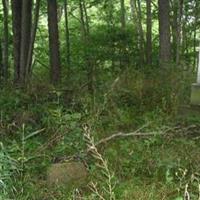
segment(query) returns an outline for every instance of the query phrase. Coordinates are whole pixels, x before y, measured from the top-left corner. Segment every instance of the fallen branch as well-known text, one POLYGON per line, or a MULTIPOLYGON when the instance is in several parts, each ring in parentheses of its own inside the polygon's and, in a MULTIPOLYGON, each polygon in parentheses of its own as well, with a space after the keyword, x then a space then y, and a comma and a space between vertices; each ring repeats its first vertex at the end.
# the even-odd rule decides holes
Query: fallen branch
POLYGON ((148 134, 148 136, 151 135, 155 135, 155 132, 149 133, 141 133, 141 130, 145 128, 146 127, 148 127, 150 123, 146 123, 148 124, 144 124, 144 125, 133 132, 127 133, 120 132, 112 135, 108 137, 102 139, 95 144, 95 146, 99 146, 99 145, 107 142, 116 138, 120 137, 124 137, 137 136, 144 136, 144 134, 147 136, 147 135, 148 134))
MULTIPOLYGON (((168 130, 167 131, 157 132, 151 132, 147 133, 141 132, 142 130, 143 129, 149 125, 151 123, 148 123, 144 125, 138 129, 133 132, 127 133, 120 132, 112 135, 108 137, 102 139, 93 145, 95 145, 95 147, 101 146, 99 145, 104 144, 108 142, 117 138, 124 138, 129 137, 144 136, 142 137, 151 136, 160 135, 164 135, 166 134, 168 130)), ((89 133, 90 131, 90 129, 86 126, 84 127, 83 128, 85 132, 85 133, 89 133)), ((87 149, 87 153, 88 153, 93 149, 89 148, 87 149)))
POLYGON ((122 138, 129 137, 144 136, 152 136, 159 135, 163 135, 166 133, 152 132, 148 133, 136 132, 127 133, 119 132, 119 133, 111 135, 111 136, 101 139, 100 141, 95 144, 95 146, 99 146, 101 144, 109 142, 109 141, 120 137, 122 138))

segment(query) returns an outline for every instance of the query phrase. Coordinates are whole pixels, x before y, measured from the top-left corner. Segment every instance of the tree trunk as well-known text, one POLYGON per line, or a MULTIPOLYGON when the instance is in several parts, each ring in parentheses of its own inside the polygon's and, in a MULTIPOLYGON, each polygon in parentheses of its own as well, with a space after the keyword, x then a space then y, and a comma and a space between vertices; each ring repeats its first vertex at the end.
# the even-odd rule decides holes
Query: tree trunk
POLYGON ((14 79, 15 83, 19 83, 20 79, 20 54, 21 36, 21 16, 22 4, 22 0, 13 0, 11 1, 12 5, 12 13, 13 31, 13 39, 14 57, 14 79))
POLYGON ((87 12, 87 9, 85 4, 85 0, 82 0, 82 2, 84 13, 85 19, 86 31, 88 40, 89 42, 90 29, 89 24, 89 20, 87 12))
POLYGON ((159 57, 160 65, 162 66, 166 66, 170 61, 171 57, 170 32, 170 14, 169 16, 170 9, 169 0, 158 0, 159 12, 159 31, 160 49, 160 53, 159 57))
POLYGON ((147 23, 146 39, 146 61, 148 66, 151 66, 152 64, 152 17, 151 4, 151 0, 146 0, 147 17, 146 23, 147 23))
POLYGON ((2 81, 3 68, 2 57, 2 46, 1 42, 2 44, 2 40, 0 37, 0 84, 2 81))
POLYGON ((87 58, 86 62, 88 67, 88 79, 89 81, 88 88, 93 99, 93 105, 94 107, 95 93, 95 66, 94 66, 92 58, 90 54, 89 49, 91 46, 90 29, 89 22, 89 18, 87 13, 87 9, 85 4, 85 0, 82 0, 83 4, 83 8, 85 17, 86 33, 86 45, 87 53, 86 60, 87 58))
POLYGON ((31 35, 28 53, 26 68, 27 72, 26 72, 28 77, 30 78, 32 69, 32 61, 34 46, 36 35, 38 24, 39 16, 40 6, 41 0, 36 0, 35 11, 34 16, 34 20, 31 30, 31 35))
POLYGON ((181 34, 181 26, 182 16, 183 4, 183 0, 174 0, 172 5, 173 15, 173 19, 171 27, 172 27, 172 35, 173 43, 172 41, 173 58, 174 62, 176 62, 176 64, 179 64, 180 60, 181 51, 180 53, 181 39, 182 35, 181 34))
POLYGON ((182 24, 182 54, 185 58, 185 54, 188 50, 188 44, 187 29, 187 24, 189 20, 188 6, 185 2, 183 11, 184 13, 184 18, 182 24))
POLYGON ((199 19, 198 11, 199 5, 199 4, 197 0, 195 0, 194 10, 195 14, 194 26, 194 30, 193 43, 193 50, 194 58, 193 65, 195 70, 197 57, 196 51, 197 43, 197 37, 196 39, 197 33, 197 23, 199 19))
POLYGON ((173 15, 171 27, 172 33, 172 45, 173 59, 174 63, 176 60, 177 44, 177 32, 178 22, 177 17, 178 19, 177 15, 178 17, 178 3, 176 3, 180 0, 174 0, 172 4, 173 15))
POLYGON ((81 28, 81 33, 84 45, 84 53, 85 65, 87 66, 88 84, 88 89, 92 97, 94 97, 94 89, 95 91, 94 85, 94 81, 95 77, 94 73, 95 73, 94 67, 92 63, 91 58, 89 54, 90 39, 89 22, 86 8, 85 3, 83 0, 80 0, 79 3, 80 14, 81 28))
POLYGON ((176 53, 175 51, 176 59, 176 64, 179 64, 180 60, 180 47, 181 43, 180 45, 181 41, 181 24, 182 18, 183 4, 183 0, 177 0, 177 5, 178 9, 177 14, 177 19, 176 34, 176 53))
POLYGON ((123 71, 126 67, 127 69, 128 62, 128 58, 126 50, 127 43, 126 36, 126 15, 125 4, 124 0, 120 0, 121 8, 121 34, 122 36, 121 41, 122 45, 120 49, 120 67, 123 71))
POLYGON ((53 84, 57 84, 60 80, 61 76, 60 55, 59 48, 59 36, 58 27, 57 8, 57 1, 55 0, 47 0, 48 2, 48 22, 49 38, 49 42, 50 60, 50 68, 51 66, 50 75, 51 81, 53 84))
POLYGON ((27 63, 29 48, 31 36, 32 18, 32 0, 23 0, 22 10, 22 14, 21 31, 21 38, 20 61, 20 80, 21 84, 25 84, 27 77, 27 71, 26 66, 27 68, 27 63))
POLYGON ((125 10, 125 4, 124 0, 120 0, 121 8, 121 28, 123 32, 125 32, 126 26, 125 10))
POLYGON ((8 52, 8 35, 9 31, 8 26, 8 2, 9 4, 8 0, 2 0, 3 5, 4 21, 4 26, 3 43, 3 53, 2 51, 3 55, 2 57, 3 61, 2 60, 3 64, 3 74, 2 74, 5 80, 7 80, 8 76, 8 69, 9 67, 8 64, 9 66, 8 55, 9 57, 8 52))
POLYGON ((137 0, 136 10, 138 14, 137 13, 138 17, 138 24, 140 35, 141 40, 140 38, 141 42, 141 47, 143 51, 143 53, 142 51, 143 55, 145 55, 144 52, 144 33, 142 25, 142 17, 141 4, 140 0, 137 0))
POLYGON ((68 13, 68 0, 65 0, 64 2, 64 6, 65 22, 65 30, 66 46, 66 55, 68 68, 70 68, 71 61, 70 58, 71 58, 70 51, 70 41, 69 28, 68 13))
POLYGON ((144 63, 145 58, 144 41, 144 34, 142 26, 142 20, 141 5, 139 0, 130 0, 131 10, 133 16, 134 24, 136 23, 136 27, 138 35, 139 40, 137 41, 139 41, 138 45, 139 49, 140 60, 139 63, 141 67, 144 63))

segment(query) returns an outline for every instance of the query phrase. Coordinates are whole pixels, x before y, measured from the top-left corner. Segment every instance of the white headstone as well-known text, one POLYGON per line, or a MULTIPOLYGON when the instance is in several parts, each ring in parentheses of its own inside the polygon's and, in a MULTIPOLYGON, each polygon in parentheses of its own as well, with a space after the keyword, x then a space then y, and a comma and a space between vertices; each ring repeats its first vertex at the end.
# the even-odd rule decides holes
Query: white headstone
POLYGON ((198 61, 197 74, 197 84, 200 84, 200 46, 199 49, 199 57, 198 61))

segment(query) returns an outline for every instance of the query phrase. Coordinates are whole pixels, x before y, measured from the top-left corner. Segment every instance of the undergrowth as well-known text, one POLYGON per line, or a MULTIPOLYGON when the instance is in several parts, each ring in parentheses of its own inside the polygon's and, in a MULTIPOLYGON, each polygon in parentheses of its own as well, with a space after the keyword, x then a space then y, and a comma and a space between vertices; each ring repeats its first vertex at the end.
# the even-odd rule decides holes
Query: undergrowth
POLYGON ((188 195, 193 199, 198 199, 200 191, 199 186, 200 179, 199 174, 199 138, 182 134, 182 128, 199 123, 199 118, 176 119, 179 104, 188 103, 189 85, 192 78, 182 74, 177 80, 177 72, 168 72, 167 80, 162 80, 152 72, 130 71, 117 78, 107 87, 97 88, 96 96, 93 109, 91 106, 91 98, 83 92, 79 92, 68 97, 65 89, 56 88, 44 84, 31 86, 26 90, 8 88, 1 89, 0 108, 1 117, 0 122, 0 199, 4 200, 9 199, 23 200, 28 199, 79 199, 111 199, 130 200, 128 199, 154 200, 166 199, 173 200, 185 200, 183 195, 188 195), (46 170, 54 161, 63 158, 67 159, 71 157, 86 162, 91 176, 88 185, 68 191, 50 191, 46 184, 46 170), (140 136, 115 139, 97 147, 95 145, 100 140, 118 132, 132 132, 138 129, 145 133, 157 132, 158 135, 145 137, 140 136), (85 152, 89 147, 91 151, 90 157, 85 152), (177 125, 179 132, 178 136, 175 132, 177 125), (168 85, 161 82, 167 81, 168 85), (161 133, 166 133, 166 135, 159 135, 161 133))

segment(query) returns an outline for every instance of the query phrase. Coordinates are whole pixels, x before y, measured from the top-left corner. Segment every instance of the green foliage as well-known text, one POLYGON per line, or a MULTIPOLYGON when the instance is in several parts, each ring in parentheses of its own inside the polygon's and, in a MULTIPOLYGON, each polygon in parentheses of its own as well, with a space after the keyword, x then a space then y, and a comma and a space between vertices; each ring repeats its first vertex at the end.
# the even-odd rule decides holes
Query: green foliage
MULTIPOLYGON (((30 82, 26 88, 19 88, 14 84, 8 82, 13 79, 13 59, 10 52, 13 50, 11 24, 9 28, 9 46, 10 80, 0 87, 0 200, 11 199, 21 200, 32 199, 38 200, 45 199, 70 200, 82 196, 87 200, 102 199, 125 199, 158 200, 162 199, 171 200, 182 200, 187 186, 192 199, 197 199, 199 190, 199 145, 198 130, 193 130, 187 135, 182 134, 188 125, 199 125, 199 116, 178 117, 180 105, 190 103, 190 87, 195 78, 194 68, 196 40, 193 36, 193 30, 198 34, 199 21, 195 11, 199 11, 199 3, 195 6, 194 0, 184 2, 182 31, 184 38, 180 47, 180 63, 175 65, 175 41, 173 41, 173 60, 166 69, 160 69, 158 61, 159 49, 159 40, 157 18, 157 7, 154 0, 152 6, 153 33, 152 60, 152 65, 148 66, 141 62, 141 53, 137 20, 131 16, 129 3, 125 0, 126 14, 126 31, 121 30, 121 18, 120 1, 114 0, 105 1, 95 0, 85 0, 86 10, 88 15, 89 29, 89 41, 86 45, 82 35, 79 6, 79 0, 68 0, 71 64, 67 66, 65 25, 64 16, 62 12, 64 0, 59 0, 59 15, 60 43, 62 70, 62 82, 56 87, 49 84, 48 32, 46 24, 46 2, 42 1, 39 24, 34 51, 33 73, 30 82), (62 161, 66 159, 77 159, 87 163, 90 176, 89 178, 92 184, 66 191, 49 189, 46 184, 46 170, 52 162, 62 161), (87 152, 88 148, 84 135, 84 124, 91 129, 90 147, 103 138, 119 132, 127 133, 137 131, 148 133, 166 133, 166 135, 158 136, 118 138, 98 146, 92 156, 87 152), (88 84, 92 75, 94 80, 94 95, 88 89, 88 84), (178 136, 175 130, 177 125, 179 132, 178 136), (88 75, 92 67, 93 73, 88 75)), ((143 30, 146 26, 146 11, 145 2, 141 2, 142 14, 141 20, 143 30)), ((0 10, 0 20, 3 21, 2 4, 0 10)), ((173 21, 174 8, 172 4, 171 21, 173 21)), ((1 23, 1 40, 2 41, 3 28, 1 23)), ((9 18, 11 22, 11 11, 9 18)))
POLYGON ((17 161, 12 158, 9 151, 6 149, 2 143, 0 143, 0 198, 1 200, 6 199, 8 199, 10 194, 12 194, 14 190, 14 186, 13 181, 14 175, 19 169, 18 170, 18 165, 17 161))

